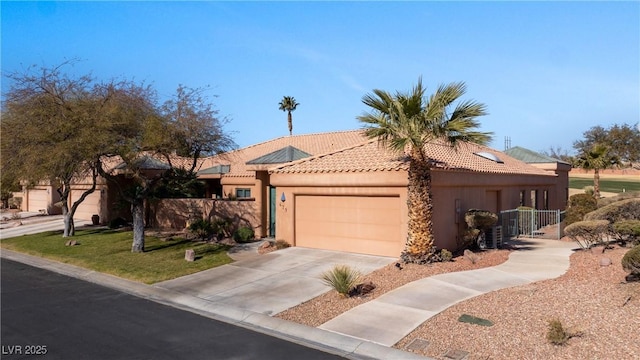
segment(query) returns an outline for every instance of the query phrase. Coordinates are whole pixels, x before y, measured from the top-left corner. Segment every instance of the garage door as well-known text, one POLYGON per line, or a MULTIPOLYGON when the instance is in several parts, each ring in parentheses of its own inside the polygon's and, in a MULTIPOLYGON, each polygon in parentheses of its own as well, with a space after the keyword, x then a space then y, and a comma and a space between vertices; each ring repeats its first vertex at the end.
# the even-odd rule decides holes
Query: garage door
MULTIPOLYGON (((100 214, 100 190, 96 190, 85 198, 83 202, 79 205, 74 216, 75 219, 91 220, 92 215, 96 214, 100 214)), ((77 200, 81 197, 84 190, 71 190, 71 200, 72 202, 77 200)))
POLYGON ((396 257, 400 255, 401 250, 400 201, 399 197, 330 196, 302 196, 298 195, 295 199, 295 246, 297 246, 396 257))
POLYGON ((33 212, 38 212, 41 210, 48 210, 48 201, 49 195, 46 190, 36 189, 29 189, 28 198, 28 211, 33 212))

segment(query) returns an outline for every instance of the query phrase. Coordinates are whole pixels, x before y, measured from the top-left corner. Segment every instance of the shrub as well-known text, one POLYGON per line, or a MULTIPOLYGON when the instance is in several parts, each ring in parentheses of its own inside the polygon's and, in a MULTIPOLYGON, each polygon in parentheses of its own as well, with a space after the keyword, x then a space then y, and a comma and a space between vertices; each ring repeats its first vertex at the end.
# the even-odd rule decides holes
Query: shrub
POLYGON ((585 186, 583 189, 585 194, 586 194, 592 197, 594 196, 595 192, 594 186, 585 186))
POLYGON ((254 239, 255 233, 254 235, 254 230, 248 227, 240 227, 239 229, 235 231, 233 235, 233 239, 237 242, 243 243, 254 239))
POLYGON ((630 241, 634 243, 640 243, 640 220, 622 220, 624 221, 619 221, 613 224, 613 230, 616 236, 622 241, 630 241))
POLYGON ((440 252, 440 258, 442 262, 448 262, 452 260, 453 256, 452 254, 449 250, 445 249, 441 249, 440 252))
POLYGON ((632 274, 640 275, 640 245, 636 245, 636 246, 627 251, 623 257, 621 261, 623 269, 632 274))
POLYGON ((289 243, 283 240, 277 240, 274 244, 276 248, 276 249, 280 250, 281 249, 287 248, 291 246, 289 243))
POLYGON ((467 233, 465 235, 465 242, 475 244, 482 248, 485 245, 480 243, 484 240, 482 236, 485 232, 497 223, 498 219, 498 215, 486 210, 474 209, 470 209, 465 212, 465 221, 468 227, 467 233))
POLYGON ((192 222, 188 227, 189 231, 193 234, 198 238, 202 240, 207 240, 215 233, 213 224, 209 221, 204 219, 197 219, 192 222))
POLYGON ((628 192, 620 193, 615 196, 597 199, 597 206, 598 208, 603 207, 615 202, 628 199, 635 198, 640 198, 640 191, 635 191, 637 192, 628 192))
POLYGON ((580 332, 574 332, 566 330, 563 326, 560 320, 554 319, 549 321, 548 326, 548 331, 546 337, 549 342, 555 345, 565 345, 568 340, 573 337, 581 336, 583 334, 580 332))
POLYGON ((124 218, 120 217, 113 219, 109 222, 108 227, 111 229, 115 229, 127 226, 129 224, 128 223, 124 218))
POLYGON ((588 213, 597 209, 597 201, 591 196, 587 194, 575 194, 570 197, 566 211, 565 224, 568 225, 583 220, 584 215, 588 213))
POLYGON ((218 238, 228 238, 232 236, 233 232, 233 223, 231 219, 225 218, 216 219, 213 223, 214 232, 218 238))
POLYGON ((633 198, 615 202, 600 208, 585 215, 583 220, 606 220, 613 224, 613 223, 624 220, 631 220, 640 219, 640 198, 633 198))
POLYGON ((357 284, 361 277, 361 273, 358 271, 346 265, 336 265, 334 268, 323 273, 321 277, 324 283, 334 289, 340 294, 347 297, 349 293, 357 284))
POLYGON ((573 223, 565 228, 565 234, 578 243, 583 249, 587 249, 602 241, 603 237, 607 235, 609 228, 609 222, 606 220, 595 220, 591 221, 581 221, 573 223))

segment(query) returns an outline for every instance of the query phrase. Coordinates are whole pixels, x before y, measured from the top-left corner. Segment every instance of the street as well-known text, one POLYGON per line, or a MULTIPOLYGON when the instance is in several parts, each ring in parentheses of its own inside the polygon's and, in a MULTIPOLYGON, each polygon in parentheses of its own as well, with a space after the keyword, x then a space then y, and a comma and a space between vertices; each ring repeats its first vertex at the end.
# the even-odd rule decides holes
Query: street
POLYGON ((340 357, 280 339, 119 292, 111 289, 5 259, 1 259, 1 347, 3 359, 225 359, 339 359, 340 357))

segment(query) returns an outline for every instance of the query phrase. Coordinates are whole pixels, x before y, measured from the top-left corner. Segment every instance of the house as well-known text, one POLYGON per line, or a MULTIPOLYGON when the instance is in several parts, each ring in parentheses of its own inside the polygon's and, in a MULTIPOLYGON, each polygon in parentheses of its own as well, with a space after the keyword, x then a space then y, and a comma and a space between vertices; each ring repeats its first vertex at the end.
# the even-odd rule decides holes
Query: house
MULTIPOLYGON (((252 201, 258 221, 255 227, 257 236, 268 236, 284 240, 295 246, 299 246, 379 255, 398 256, 402 251, 407 234, 407 207, 408 163, 401 157, 380 146, 376 140, 369 140, 358 130, 352 131, 290 136, 276 139, 205 160, 199 177, 208 180, 212 197, 252 201)), ((456 249, 460 246, 465 229, 464 212, 474 207, 497 212, 525 205, 536 208, 559 209, 564 207, 569 180, 563 167, 551 171, 531 165, 484 146, 465 144, 456 149, 442 144, 431 144, 426 153, 436 164, 433 174, 434 217, 436 244, 439 248, 456 249)))
POLYGON ((561 194, 559 198, 560 202, 555 209, 565 209, 569 196, 568 181, 569 173, 571 170, 571 164, 555 158, 542 154, 533 151, 522 147, 516 146, 505 150, 504 153, 514 158, 541 169, 552 172, 558 176, 558 186, 566 185, 565 189, 560 188, 556 189, 557 193, 561 194), (562 201, 562 194, 564 194, 564 201, 562 201))

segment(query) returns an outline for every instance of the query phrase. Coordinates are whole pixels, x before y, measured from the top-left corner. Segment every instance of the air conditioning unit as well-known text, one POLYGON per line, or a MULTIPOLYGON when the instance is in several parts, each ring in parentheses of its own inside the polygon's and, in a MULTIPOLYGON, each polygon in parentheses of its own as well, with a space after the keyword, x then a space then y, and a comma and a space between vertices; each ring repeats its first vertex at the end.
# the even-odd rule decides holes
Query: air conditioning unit
POLYGON ((500 248, 502 245, 502 226, 495 226, 487 230, 487 231, 485 235, 487 248, 500 248))

